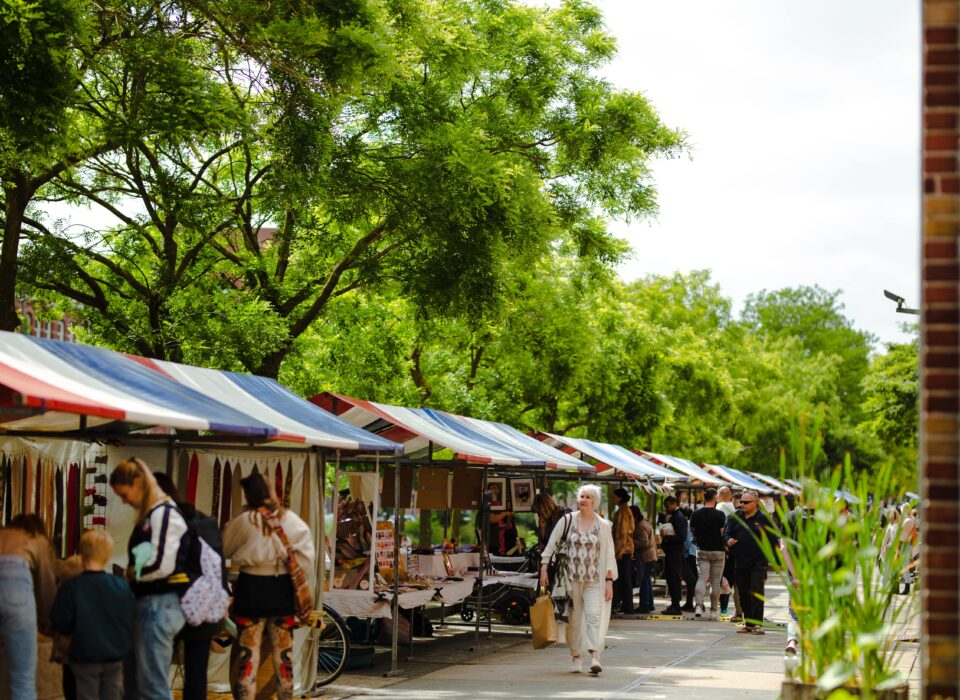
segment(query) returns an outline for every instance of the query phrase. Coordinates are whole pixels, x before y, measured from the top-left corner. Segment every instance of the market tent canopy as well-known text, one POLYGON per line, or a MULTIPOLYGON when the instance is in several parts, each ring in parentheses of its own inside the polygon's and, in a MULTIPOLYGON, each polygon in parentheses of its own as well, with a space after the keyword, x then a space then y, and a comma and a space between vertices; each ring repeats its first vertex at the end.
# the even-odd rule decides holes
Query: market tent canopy
POLYGON ((703 467, 707 470, 714 473, 721 478, 742 488, 757 490, 760 493, 770 493, 774 490, 771 487, 741 471, 721 465, 704 464, 703 467))
POLYGON ((190 388, 122 354, 107 349, 0 331, 0 430, 19 431, 67 432, 119 422, 140 426, 162 426, 176 429, 230 433, 271 440, 277 433, 276 428, 190 388))
POLYGON ((659 465, 618 445, 592 441, 587 439, 564 436, 538 431, 538 436, 550 445, 569 448, 597 462, 598 473, 612 469, 634 477, 676 481, 686 480, 686 476, 659 465))
POLYGON ((796 496, 800 495, 800 490, 784 482, 764 474, 753 472, 748 472, 749 475, 783 493, 796 496))
POLYGON ((593 467, 565 453, 542 446, 536 447, 510 434, 513 429, 501 424, 469 419, 433 409, 401 407, 358 399, 330 392, 324 392, 311 398, 311 402, 352 424, 401 444, 405 455, 417 455, 428 449, 430 445, 451 450, 457 458, 472 463, 522 467, 544 466, 553 469, 571 469, 583 472, 595 472, 593 467))
POLYGON ((702 484, 710 486, 715 485, 722 485, 726 482, 695 464, 692 461, 667 455, 644 451, 640 451, 640 455, 656 463, 664 465, 686 475, 690 481, 700 481, 702 484))
POLYGON ((557 463, 557 468, 563 468, 574 469, 581 472, 594 473, 596 469, 583 461, 575 458, 563 451, 555 448, 508 425, 501 423, 460 416, 453 416, 458 420, 471 426, 502 441, 534 454, 542 455, 544 459, 557 463), (563 460, 569 464, 562 464, 556 460, 563 460))
POLYGON ((203 394, 216 397, 226 404, 240 408, 243 413, 276 428, 275 441, 318 446, 351 451, 400 453, 401 445, 350 424, 300 397, 272 379, 258 376, 204 368, 142 358, 133 359, 203 394))

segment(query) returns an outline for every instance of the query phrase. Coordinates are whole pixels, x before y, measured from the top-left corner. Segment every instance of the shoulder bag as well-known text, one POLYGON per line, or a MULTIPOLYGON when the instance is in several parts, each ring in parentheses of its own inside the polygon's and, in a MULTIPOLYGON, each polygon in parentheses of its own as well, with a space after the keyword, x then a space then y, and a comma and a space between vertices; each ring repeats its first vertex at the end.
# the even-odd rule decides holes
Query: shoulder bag
POLYGON ((285 562, 293 583, 295 596, 295 615, 302 624, 308 624, 313 608, 313 598, 307 578, 290 546, 289 542, 280 522, 279 515, 262 506, 258 511, 264 519, 277 535, 285 548, 287 554, 285 562))
POLYGON ((572 514, 568 514, 564 516, 564 527, 563 532, 549 561, 547 567, 548 583, 548 593, 552 593, 558 582, 564 575, 567 563, 567 546, 569 530, 572 522, 572 514))

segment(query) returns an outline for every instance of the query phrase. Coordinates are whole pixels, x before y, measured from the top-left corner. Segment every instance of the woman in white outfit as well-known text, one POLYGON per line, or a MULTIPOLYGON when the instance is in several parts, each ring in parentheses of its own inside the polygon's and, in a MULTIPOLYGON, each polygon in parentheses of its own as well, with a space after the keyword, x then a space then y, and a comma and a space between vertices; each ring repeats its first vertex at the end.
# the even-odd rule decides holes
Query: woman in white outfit
POLYGON ((613 581, 618 577, 611 523, 597 514, 595 510, 600 503, 601 495, 599 487, 585 484, 579 489, 577 497, 578 511, 567 515, 554 527, 542 557, 540 577, 542 586, 548 586, 547 566, 566 530, 566 565, 564 574, 569 601, 566 639, 571 657, 571 672, 578 673, 582 671, 582 654, 585 648, 591 657, 590 671, 595 674, 602 671, 600 660, 610 619, 613 590, 613 581))

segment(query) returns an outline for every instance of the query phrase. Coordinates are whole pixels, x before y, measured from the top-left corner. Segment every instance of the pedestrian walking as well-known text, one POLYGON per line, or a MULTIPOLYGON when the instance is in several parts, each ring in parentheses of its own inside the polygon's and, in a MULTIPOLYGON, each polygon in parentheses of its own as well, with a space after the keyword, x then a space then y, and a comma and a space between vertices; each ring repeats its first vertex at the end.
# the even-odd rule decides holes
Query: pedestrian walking
MULTIPOLYGON (((207 696, 207 674, 212 640, 223 630, 223 622, 209 622, 198 625, 185 624, 175 639, 175 644, 182 644, 183 674, 182 700, 204 700, 207 696)), ((172 480, 165 474, 155 474, 159 486, 176 504, 181 514, 190 527, 219 555, 221 564, 224 560, 222 538, 216 519, 198 511, 194 505, 184 501, 172 480)), ((222 576, 224 588, 227 584, 226 570, 223 566, 222 576)), ((191 547, 200 547, 200 541, 193 541, 191 547)), ((196 572, 187 571, 188 575, 196 576, 196 572)), ((199 561, 199 550, 194 558, 199 561)))
POLYGON ((114 551, 113 539, 105 530, 89 530, 82 535, 77 546, 84 570, 81 574, 65 582, 58 591, 51 615, 53 627, 59 634, 70 637, 68 656, 70 669, 74 677, 75 696, 80 700, 122 700, 124 693, 123 660, 132 648, 135 600, 126 580, 105 571, 114 551))
MULTIPOLYGON (((726 594, 721 593, 720 600, 720 614, 725 616, 728 612, 730 596, 733 596, 735 613, 731 620, 735 622, 742 620, 739 597, 735 587, 735 554, 727 548, 723 574, 723 577, 727 582, 731 592, 726 594)), ((722 486, 718 491, 718 498, 717 509, 725 515, 727 524, 736 511, 734 503, 734 494, 728 486, 722 486)))
POLYGON ((698 548, 697 562, 699 573, 696 589, 696 602, 695 617, 700 618, 706 616, 704 600, 708 579, 710 584, 710 610, 708 620, 719 620, 720 602, 720 593, 724 567, 726 558, 724 549, 723 534, 726 517, 717 507, 717 491, 711 487, 704 491, 704 506, 693 514, 689 524, 698 548))
POLYGON ((614 590, 612 609, 627 614, 632 614, 634 609, 633 602, 633 563, 634 543, 633 536, 635 529, 634 516, 630 509, 630 494, 625 488, 619 487, 614 491, 618 504, 613 523, 613 535, 618 574, 614 590))
POLYGON ((56 594, 55 579, 55 554, 47 537, 43 520, 37 514, 21 514, 11 519, 8 525, 0 530, 0 606, 0 635, 3 639, 7 662, 10 700, 36 700, 37 632, 49 635, 52 631, 49 614, 56 594))
POLYGON ((234 695, 239 700, 251 700, 255 698, 263 635, 268 633, 272 646, 278 698, 288 700, 293 694, 293 670, 292 659, 293 629, 297 626, 295 586, 286 562, 293 555, 304 572, 313 570, 315 550, 310 529, 292 510, 282 508, 260 474, 254 473, 240 481, 248 509, 228 522, 223 533, 224 554, 240 571, 234 590, 232 617, 239 630, 240 665, 234 695), (284 536, 290 549, 283 542, 284 536))
POLYGON ((665 555, 665 568, 664 575, 671 600, 671 604, 661 612, 666 615, 681 615, 682 611, 680 606, 681 596, 681 579, 683 572, 688 526, 687 521, 680 509, 678 499, 673 496, 668 496, 664 501, 664 508, 666 512, 667 522, 661 526, 661 546, 665 555))
POLYGON ((635 522, 634 539, 635 547, 634 551, 635 573, 634 581, 639 590, 638 594, 639 604, 638 613, 647 614, 654 612, 654 602, 652 582, 652 569, 658 558, 656 538, 651 524, 636 505, 631 505, 631 511, 634 516, 635 522))
POLYGON ((601 500, 601 491, 596 485, 588 484, 580 487, 577 496, 578 511, 564 517, 570 519, 570 528, 555 527, 544 552, 540 573, 541 586, 548 587, 547 564, 557 547, 565 529, 567 533, 566 550, 566 583, 570 600, 566 638, 571 659, 570 668, 573 673, 582 672, 582 654, 585 649, 590 655, 590 672, 597 674, 602 671, 601 658, 610 617, 614 583, 618 575, 611 523, 596 512, 601 500))
POLYGON ((178 560, 181 541, 187 531, 187 524, 172 499, 161 490, 148 466, 142 460, 132 457, 117 464, 110 476, 110 486, 122 500, 137 511, 137 522, 129 539, 127 578, 136 600, 133 638, 137 686, 140 700, 173 700, 169 675, 175 637, 186 623, 179 598, 189 585, 189 579, 178 560))
POLYGON ((694 602, 695 598, 695 592, 698 580, 697 555, 698 551, 689 524, 690 519, 693 513, 689 507, 680 508, 688 523, 685 545, 683 568, 683 580, 686 585, 686 603, 680 608, 684 612, 695 612, 694 602))
POLYGON ((763 634, 764 592, 767 564, 767 560, 758 542, 759 538, 766 538, 774 549, 779 548, 779 540, 770 521, 765 514, 760 511, 757 493, 751 489, 741 493, 740 502, 741 507, 726 524, 724 535, 728 548, 736 553, 735 574, 742 609, 744 625, 738 632, 763 634))

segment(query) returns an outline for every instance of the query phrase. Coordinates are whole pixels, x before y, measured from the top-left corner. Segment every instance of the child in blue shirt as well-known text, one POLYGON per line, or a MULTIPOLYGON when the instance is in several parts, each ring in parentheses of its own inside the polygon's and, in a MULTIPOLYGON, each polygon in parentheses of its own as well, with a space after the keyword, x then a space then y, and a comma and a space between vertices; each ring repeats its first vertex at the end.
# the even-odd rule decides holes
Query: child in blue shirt
POLYGON ((126 580, 104 571, 113 554, 114 543, 109 534, 100 530, 91 530, 83 534, 79 542, 79 552, 83 565, 83 573, 63 584, 56 597, 51 615, 53 628, 60 634, 71 636, 69 651, 70 668, 75 675, 77 700, 123 700, 123 658, 131 651, 135 602, 126 580))

